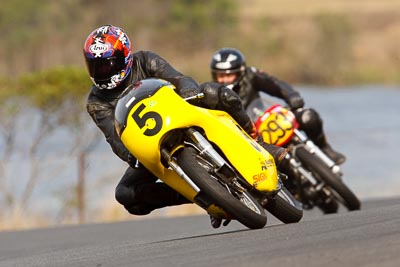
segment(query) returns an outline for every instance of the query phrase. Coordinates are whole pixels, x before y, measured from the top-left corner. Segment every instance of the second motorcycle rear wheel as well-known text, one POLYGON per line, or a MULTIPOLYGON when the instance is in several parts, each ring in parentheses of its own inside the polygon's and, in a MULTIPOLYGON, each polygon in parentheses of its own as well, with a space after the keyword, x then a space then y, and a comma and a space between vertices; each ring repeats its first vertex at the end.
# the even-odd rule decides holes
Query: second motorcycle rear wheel
POLYGON ((265 208, 269 212, 282 222, 286 224, 291 223, 297 223, 302 219, 303 215, 303 209, 300 202, 296 200, 294 196, 283 186, 277 195, 266 204, 265 208))
POLYGON ((323 182, 330 188, 331 188, 332 192, 336 197, 338 201, 342 203, 349 211, 355 210, 359 210, 361 205, 359 199, 355 195, 343 182, 339 176, 333 173, 329 167, 325 164, 320 159, 303 147, 299 147, 296 151, 296 155, 307 168, 311 171, 316 174, 316 178, 323 182))

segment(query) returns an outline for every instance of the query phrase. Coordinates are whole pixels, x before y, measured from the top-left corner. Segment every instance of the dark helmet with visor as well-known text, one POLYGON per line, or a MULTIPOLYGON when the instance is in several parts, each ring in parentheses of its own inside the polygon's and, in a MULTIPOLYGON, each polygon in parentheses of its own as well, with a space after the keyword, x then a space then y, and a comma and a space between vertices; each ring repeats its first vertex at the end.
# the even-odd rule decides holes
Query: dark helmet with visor
POLYGON ((91 79, 95 86, 101 89, 114 89, 130 75, 132 68, 132 47, 129 39, 123 29, 112 25, 105 25, 96 29, 90 33, 85 42, 83 50, 87 68, 91 79))
POLYGON ((240 82, 246 69, 245 58, 242 53, 238 50, 234 48, 223 48, 216 51, 213 55, 210 63, 210 67, 213 81, 217 82, 217 73, 223 73, 227 74, 232 73, 236 73, 237 77, 233 83, 235 85, 240 82))

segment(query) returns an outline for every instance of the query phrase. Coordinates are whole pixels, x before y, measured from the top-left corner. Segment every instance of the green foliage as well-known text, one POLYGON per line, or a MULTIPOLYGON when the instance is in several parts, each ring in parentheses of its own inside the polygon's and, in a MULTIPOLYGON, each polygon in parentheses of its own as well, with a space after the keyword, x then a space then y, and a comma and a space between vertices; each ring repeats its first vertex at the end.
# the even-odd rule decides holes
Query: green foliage
POLYGON ((354 32, 348 16, 343 14, 338 14, 322 13, 317 15, 313 18, 313 22, 316 32, 313 39, 308 40, 307 50, 304 54, 294 56, 293 64, 297 66, 296 79, 308 84, 342 84, 348 81, 348 75, 352 60, 352 52, 354 32))
POLYGON ((29 102, 31 106, 41 111, 42 116, 53 126, 56 127, 63 125, 73 126, 73 129, 79 130, 79 127, 85 122, 81 115, 85 110, 85 106, 86 96, 91 86, 91 82, 85 70, 83 69, 71 66, 59 67, 23 75, 16 81, 16 85, 19 97, 29 102))
POLYGON ((16 45, 19 43, 24 43, 35 35, 41 32, 36 30, 43 22, 44 17, 42 16, 47 12, 43 12, 44 10, 46 0, 14 0, 12 1, 2 1, 0 8, 0 29, 2 33, 2 38, 5 38, 10 41, 9 45, 16 45))
POLYGON ((180 48, 192 51, 195 49, 200 49, 206 47, 215 47, 221 37, 236 28, 238 9, 237 1, 221 0, 178 0, 176 1, 172 1, 172 4, 168 18, 167 28, 172 36, 181 36, 178 43, 180 48))
POLYGON ((21 93, 22 94, 28 97, 33 105, 40 109, 49 111, 57 109, 65 101, 69 101, 82 103, 83 95, 88 92, 91 83, 85 70, 75 67, 58 67, 51 69, 23 75, 18 82, 18 86, 21 93))
MULTIPOLYGON (((77 29, 70 26, 74 24, 73 20, 78 20, 82 9, 77 7, 81 0, 62 0, 58 1, 44 0, 13 0, 11 1, 2 1, 0 8, 0 29, 2 36, 0 43, 2 50, 0 54, 6 62, 7 71, 11 73, 21 73, 21 70, 35 71, 42 68, 41 64, 39 59, 43 57, 45 53, 51 52, 48 48, 63 36, 66 37, 77 29)), ((64 43, 69 40, 63 40, 64 43)))
POLYGON ((365 66, 353 70, 349 70, 346 74, 345 79, 346 77, 346 83, 351 84, 359 84, 361 80, 366 84, 377 84, 382 83, 383 80, 387 84, 400 84, 400 72, 398 69, 397 73, 391 70, 386 71, 388 72, 383 72, 376 66, 365 66))
POLYGON ((177 0, 179 1, 174 1, 171 10, 171 21, 189 29, 196 31, 204 32, 206 30, 212 30, 216 25, 223 24, 232 25, 236 21, 237 7, 235 1, 223 0, 183 0, 177 0))
POLYGON ((18 89, 17 91, 16 81, 8 78, 4 78, 0 77, 0 118, 2 118, 0 125, 4 123, 6 123, 7 119, 6 117, 10 117, 15 116, 18 112, 20 108, 19 103, 18 101, 13 101, 19 94, 18 89))
POLYGON ((16 44, 26 43, 31 38, 38 39, 46 33, 46 30, 61 30, 65 27, 74 19, 78 19, 80 14, 80 8, 77 8, 83 0, 62 0, 58 1, 44 0, 13 0, 11 1, 2 1, 0 8, 0 29, 2 32, 2 37, 12 42, 13 45, 16 44))
POLYGON ((315 47, 315 51, 318 51, 318 56, 312 58, 314 66, 312 67, 313 76, 316 82, 326 83, 330 81, 338 82, 343 81, 346 68, 351 61, 351 55, 353 30, 347 16, 338 14, 320 14, 314 19, 319 30, 319 35, 315 47))
MULTIPOLYGON (((397 10, 386 10, 379 14, 362 11, 349 13, 345 8, 334 13, 307 14, 304 10, 326 5, 319 3, 309 3, 304 7, 305 1, 301 1, 290 8, 282 9, 283 3, 275 2, 276 10, 282 10, 280 14, 275 14, 272 7, 262 1, 253 1, 250 9, 246 0, 156 0, 140 1, 118 0, 113 1, 99 0, 7 0, 0 3, 0 29, 2 33, 0 56, 0 74, 13 76, 49 68, 59 65, 82 65, 81 47, 87 34, 99 25, 110 23, 123 27, 129 34, 133 43, 134 50, 153 50, 167 59, 182 72, 197 77, 209 77, 208 65, 211 54, 217 49, 223 46, 234 46, 244 51, 249 64, 258 66, 292 82, 333 84, 344 83, 349 79, 367 83, 370 77, 362 75, 350 78, 347 75, 353 71, 361 73, 363 68, 377 64, 377 70, 382 74, 373 76, 373 80, 385 77, 381 82, 398 81, 399 52, 395 49, 391 38, 376 45, 376 50, 368 49, 368 55, 356 52, 368 47, 365 36, 369 33, 375 38, 382 38, 375 28, 383 25, 384 39, 395 35, 399 26, 397 10), (357 62, 352 60, 353 54, 357 56, 357 62), (388 71, 394 76, 388 77, 388 71)), ((0 95, 4 95, 6 91, 0 91, 0 95)))
POLYGON ((0 77, 0 105, 1 105, 10 97, 16 94, 16 88, 15 81, 12 80, 8 78, 2 77, 0 77))

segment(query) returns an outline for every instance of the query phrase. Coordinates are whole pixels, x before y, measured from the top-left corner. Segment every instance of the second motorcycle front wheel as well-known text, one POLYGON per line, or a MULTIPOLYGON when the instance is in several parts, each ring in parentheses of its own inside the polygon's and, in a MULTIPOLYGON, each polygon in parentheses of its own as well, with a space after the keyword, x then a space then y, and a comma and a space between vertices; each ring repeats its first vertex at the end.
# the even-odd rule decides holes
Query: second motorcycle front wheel
POLYGON ((267 222, 267 217, 264 210, 258 202, 247 192, 231 192, 219 181, 210 175, 206 168, 199 164, 199 160, 204 161, 204 158, 200 157, 195 149, 191 147, 185 147, 181 153, 177 156, 177 162, 182 169, 200 189, 204 193, 218 206, 226 212, 232 217, 251 229, 256 229, 263 228, 267 222))
POLYGON ((285 224, 290 223, 297 223, 302 219, 303 215, 303 209, 301 203, 295 199, 295 197, 283 186, 276 196, 267 203, 265 207, 268 212, 269 212, 285 224))

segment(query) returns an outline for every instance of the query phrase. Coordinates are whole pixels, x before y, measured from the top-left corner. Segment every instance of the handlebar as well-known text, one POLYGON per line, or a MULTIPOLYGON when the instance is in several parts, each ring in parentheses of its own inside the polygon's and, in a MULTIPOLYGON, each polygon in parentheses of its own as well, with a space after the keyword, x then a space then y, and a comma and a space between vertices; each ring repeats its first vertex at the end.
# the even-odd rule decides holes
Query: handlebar
POLYGON ((199 99, 204 97, 204 93, 200 93, 196 94, 196 95, 185 98, 183 99, 186 101, 188 101, 194 99, 199 99))

